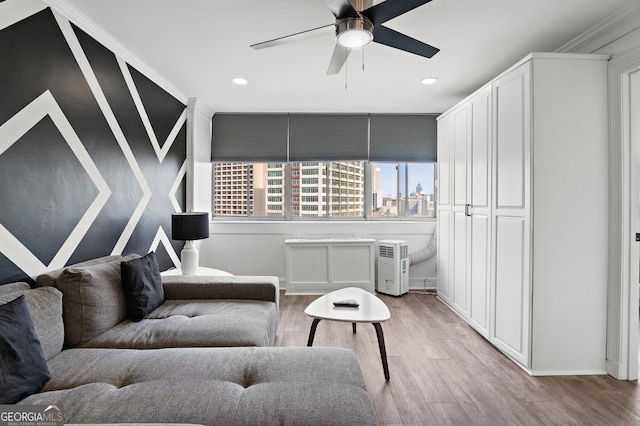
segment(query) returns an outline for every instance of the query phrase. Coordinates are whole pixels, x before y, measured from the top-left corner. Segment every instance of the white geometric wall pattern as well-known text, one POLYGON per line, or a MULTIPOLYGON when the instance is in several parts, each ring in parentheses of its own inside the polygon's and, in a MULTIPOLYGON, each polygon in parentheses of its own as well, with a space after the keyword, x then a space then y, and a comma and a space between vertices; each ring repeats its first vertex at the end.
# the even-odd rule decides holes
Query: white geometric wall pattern
POLYGON ((182 209, 178 200, 178 195, 181 184, 184 180, 186 176, 186 171, 187 165, 185 160, 182 166, 171 187, 169 194, 168 194, 175 212, 181 212, 182 209))
MULTIPOLYGON (((142 193, 135 208, 112 250, 110 254, 120 254, 129 240, 145 210, 152 196, 151 191, 142 171, 138 164, 126 138, 104 93, 89 61, 70 22, 60 14, 54 11, 54 15, 67 42, 98 104, 129 166, 142 193)), ((135 93, 134 100, 140 97, 135 93)), ((129 78, 131 74, 127 71, 129 78)), ((118 60, 119 64, 123 61, 118 60)))
POLYGON ((166 269, 179 263, 178 253, 183 242, 169 240, 171 212, 183 210, 186 196, 184 173, 186 150, 185 105, 64 18, 45 8, 0 30, 0 190, 0 284, 30 278, 46 270, 109 254, 156 251, 161 268, 166 269))
POLYGON ((174 142, 178 133, 186 121, 186 107, 176 122, 167 138, 162 146, 160 144, 150 121, 143 102, 137 89, 127 65, 122 59, 118 59, 118 64, 121 70, 140 116, 159 161, 162 162, 164 158, 174 142))
MULTIPOLYGON (((0 223, 0 250, 11 260, 24 271, 28 271, 32 279, 49 269, 57 269, 64 266, 82 238, 90 227, 111 194, 110 189, 53 97, 52 93, 47 90, 13 117, 0 126, 0 156, 31 129, 48 115, 79 161, 98 190, 98 194, 59 249, 53 259, 46 265, 40 260, 4 226, 0 223)), ((28 210, 28 206, 20 210, 28 210)))

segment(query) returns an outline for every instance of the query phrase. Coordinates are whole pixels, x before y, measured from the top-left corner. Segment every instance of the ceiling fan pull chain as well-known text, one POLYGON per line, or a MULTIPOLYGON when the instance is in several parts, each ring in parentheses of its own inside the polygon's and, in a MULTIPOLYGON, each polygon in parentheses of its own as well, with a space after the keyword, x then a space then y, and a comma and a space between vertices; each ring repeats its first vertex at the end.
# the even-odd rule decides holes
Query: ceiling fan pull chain
POLYGON ((365 50, 366 49, 362 48, 362 72, 366 71, 365 70, 365 50))

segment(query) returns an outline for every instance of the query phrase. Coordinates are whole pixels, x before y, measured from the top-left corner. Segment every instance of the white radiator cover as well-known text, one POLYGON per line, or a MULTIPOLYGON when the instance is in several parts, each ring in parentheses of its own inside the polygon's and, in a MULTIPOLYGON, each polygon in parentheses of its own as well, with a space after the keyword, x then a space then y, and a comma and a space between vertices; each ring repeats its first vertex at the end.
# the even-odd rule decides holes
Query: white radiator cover
POLYGON ((286 287, 286 294, 323 294, 346 287, 357 287, 375 293, 374 248, 375 239, 355 238, 325 238, 323 239, 285 239, 286 287))

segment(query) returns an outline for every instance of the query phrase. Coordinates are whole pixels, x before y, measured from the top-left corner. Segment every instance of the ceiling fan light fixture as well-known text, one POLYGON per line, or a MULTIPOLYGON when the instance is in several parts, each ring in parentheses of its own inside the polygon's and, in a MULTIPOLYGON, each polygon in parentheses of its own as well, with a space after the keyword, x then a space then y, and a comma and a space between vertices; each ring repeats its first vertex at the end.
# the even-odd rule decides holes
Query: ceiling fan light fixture
POLYGON ((336 28, 336 40, 338 44, 346 48, 354 49, 355 48, 360 48, 365 46, 373 41, 373 25, 369 20, 362 18, 348 18, 339 22, 336 28))

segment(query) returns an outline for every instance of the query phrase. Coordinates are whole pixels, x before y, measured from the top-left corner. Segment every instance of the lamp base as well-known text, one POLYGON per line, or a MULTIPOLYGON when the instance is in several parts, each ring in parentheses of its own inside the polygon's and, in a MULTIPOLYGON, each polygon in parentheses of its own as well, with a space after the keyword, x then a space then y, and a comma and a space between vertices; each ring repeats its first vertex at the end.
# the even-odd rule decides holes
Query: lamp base
POLYGON ((198 267, 198 252, 193 241, 189 240, 190 241, 186 241, 185 245, 181 252, 181 267, 183 275, 196 275, 198 267))

